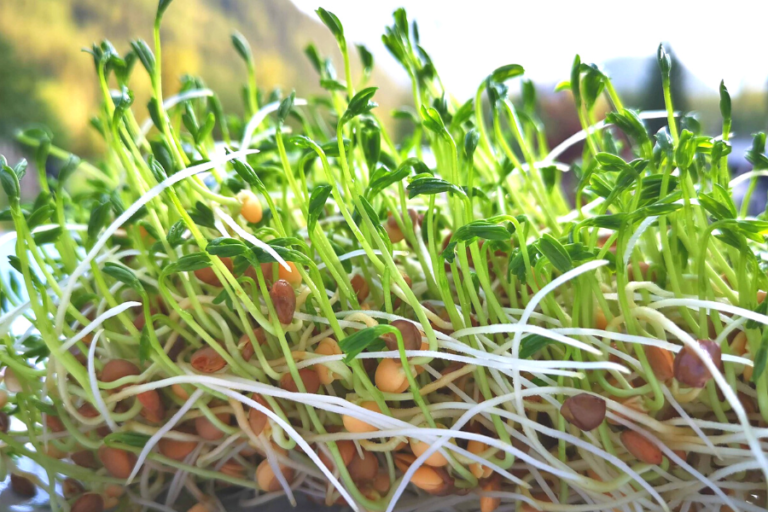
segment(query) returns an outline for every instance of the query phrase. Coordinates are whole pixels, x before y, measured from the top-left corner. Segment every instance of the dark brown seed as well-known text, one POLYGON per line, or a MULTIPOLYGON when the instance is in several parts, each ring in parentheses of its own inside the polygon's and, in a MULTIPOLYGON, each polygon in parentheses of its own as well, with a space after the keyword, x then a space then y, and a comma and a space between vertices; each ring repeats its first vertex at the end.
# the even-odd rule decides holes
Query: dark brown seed
POLYGON ((280 279, 271 286, 270 293, 270 298, 272 301, 279 321, 283 324, 288 324, 292 321, 296 306, 296 298, 294 289, 287 280, 280 279))
MULTIPOLYGON (((101 380, 108 383, 113 382, 126 376, 139 375, 140 371, 136 365, 129 361, 122 359, 114 359, 105 364, 101 374, 101 380)), ((114 389, 114 393, 120 390, 125 386, 122 386, 114 389)))
MULTIPOLYGON (((303 383, 307 393, 315 393, 319 390, 320 382, 318 375, 313 369, 308 368, 304 368, 297 371, 303 383)), ((280 379, 280 387, 285 390, 292 392, 297 392, 299 391, 293 377, 289 372, 280 379)))
POLYGON ((18 475, 12 473, 10 479, 11 485, 11 489, 18 495, 24 497, 33 497, 36 493, 36 486, 28 479, 22 476, 18 475))
POLYGON ((193 367, 197 370, 204 373, 213 373, 220 370, 226 366, 226 362, 223 357, 219 354, 211 346, 206 346, 196 351, 192 356, 190 362, 193 367))
POLYGON ((10 424, 10 420, 8 414, 2 411, 0 411, 0 432, 5 433, 9 431, 10 424))
POLYGON ((95 469, 99 467, 99 465, 93 452, 89 450, 84 450, 75 452, 70 455, 71 460, 77 465, 83 467, 91 469, 95 469))
MULTIPOLYGON (((417 350, 421 348, 421 333, 417 327, 411 322, 404 320, 396 320, 391 323, 391 326, 396 328, 400 331, 405 350, 417 350)), ((385 342, 389 350, 398 350, 397 339, 394 333, 388 333, 381 337, 385 342)))
POLYGON ((65 431, 65 427, 60 419, 56 416, 50 415, 45 415, 45 422, 47 427, 50 431, 56 433, 65 431))
POLYGON ((66 478, 62 483, 62 491, 66 499, 71 499, 78 496, 84 492, 84 488, 82 484, 76 480, 72 478, 66 478))
POLYGON ((586 393, 583 393, 567 398, 561 407, 560 412, 567 421, 583 431, 590 431, 596 428, 603 422, 606 412, 606 403, 602 398, 586 393))
POLYGON ((104 508, 104 501, 101 495, 94 493, 88 493, 83 495, 75 501, 70 510, 70 512, 103 512, 104 508))
POLYGON ((359 302, 363 302, 369 295, 369 286, 365 279, 360 274, 356 274, 351 280, 351 284, 359 302))
MULTIPOLYGON (((712 377, 710 372, 706 367, 704 363, 695 352, 686 345, 681 351, 677 353, 674 363, 674 376, 680 383, 693 388, 703 388, 712 377)), ((721 350, 718 344, 711 340, 698 340, 699 345, 709 356, 717 368, 721 368, 721 350)))

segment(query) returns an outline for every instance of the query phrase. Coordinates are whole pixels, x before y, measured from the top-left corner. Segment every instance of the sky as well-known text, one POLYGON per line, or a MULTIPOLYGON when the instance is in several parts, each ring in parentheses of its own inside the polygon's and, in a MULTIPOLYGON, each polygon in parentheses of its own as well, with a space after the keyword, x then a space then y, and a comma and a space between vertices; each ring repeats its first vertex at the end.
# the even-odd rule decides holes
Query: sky
POLYGON ((391 13, 398 7, 406 7, 410 20, 417 19, 422 44, 430 54, 447 88, 460 99, 469 97, 488 73, 500 65, 515 63, 524 65, 527 77, 537 82, 555 84, 567 78, 574 55, 579 52, 583 61, 601 64, 613 58, 653 56, 661 41, 671 45, 680 61, 714 94, 722 78, 732 92, 748 89, 765 89, 768 76, 768 56, 766 52, 765 22, 768 18, 768 0, 733 0, 717 2, 706 0, 645 0, 641 1, 551 0, 292 0, 300 9, 315 17, 314 10, 321 5, 338 16, 343 23, 348 41, 365 44, 374 54, 377 63, 396 79, 405 82, 407 77, 383 46, 380 38, 385 26, 392 23, 391 13))

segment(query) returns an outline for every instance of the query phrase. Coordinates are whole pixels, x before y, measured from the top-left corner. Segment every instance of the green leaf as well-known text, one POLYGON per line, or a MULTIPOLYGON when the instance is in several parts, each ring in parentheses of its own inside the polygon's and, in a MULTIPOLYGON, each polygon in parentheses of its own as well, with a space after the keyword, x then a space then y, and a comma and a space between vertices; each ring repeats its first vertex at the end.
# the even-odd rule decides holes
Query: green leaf
POLYGON ((374 64, 374 60, 373 56, 369 50, 365 46, 361 44, 356 44, 359 53, 364 74, 369 75, 371 74, 374 64))
POLYGON ((607 172, 620 172, 629 168, 629 165, 621 157, 608 153, 602 152, 596 154, 595 157, 601 169, 607 172))
POLYGON ((103 439, 103 443, 108 446, 122 445, 126 445, 137 448, 143 448, 149 440, 150 436, 134 432, 114 432, 109 434, 103 439))
POLYGON ((368 112, 377 106, 377 104, 370 101, 378 89, 377 87, 368 87, 358 92, 350 101, 347 108, 340 121, 342 124, 347 122, 355 117, 368 112))
POLYGON ((422 124, 431 131, 441 136, 446 136, 447 132, 441 116, 437 110, 431 107, 427 107, 426 105, 422 105, 421 112, 422 124))
POLYGON ((436 178, 417 178, 408 185, 407 189, 409 196, 409 200, 420 195, 432 195, 445 192, 456 193, 465 196, 464 190, 444 180, 436 178))
POLYGON ((720 100, 719 104, 721 115, 725 121, 730 122, 731 118, 731 98, 729 93, 722 79, 719 88, 720 100))
POLYGON ((206 247, 206 252, 212 255, 222 257, 233 257, 244 254, 248 251, 248 247, 241 241, 233 238, 225 237, 220 237, 210 241, 206 247))
POLYGON ((188 212, 193 221, 197 224, 205 227, 214 228, 215 224, 213 212, 210 208, 198 200, 195 206, 195 210, 188 212))
POLYGON ((650 144, 650 139, 647 131, 643 123, 638 116, 636 112, 630 109, 625 109, 620 112, 611 112, 606 117, 607 122, 615 125, 637 144, 641 146, 650 144))
POLYGON ((19 199, 20 189, 18 178, 13 169, 4 164, 0 170, 0 183, 8 198, 12 201, 16 201, 19 199))
POLYGON ((572 269, 573 267, 571 258, 568 252, 558 240, 548 234, 544 234, 537 244, 542 254, 548 258, 553 267, 562 273, 566 272, 572 269))
POLYGON ((620 212, 619 214, 601 215, 590 218, 580 223, 580 226, 585 227, 597 227, 615 230, 619 229, 626 219, 626 214, 620 212))
POLYGON ((231 34, 231 41, 235 49, 240 56, 244 61, 250 65, 253 61, 252 53, 250 45, 246 38, 239 32, 236 31, 231 34))
POLYGON ((64 187, 65 183, 74 173, 78 167, 80 163, 80 159, 74 155, 70 155, 67 161, 64 165, 60 170, 58 176, 58 188, 61 189, 64 187))
POLYGON ((58 413, 54 405, 34 397, 29 397, 29 404, 35 409, 40 412, 50 416, 58 416, 58 413))
POLYGON ((340 341, 339 346, 345 355, 344 362, 348 365, 362 352, 368 348, 385 334, 392 333, 399 335, 399 331, 395 328, 389 325, 378 325, 366 328, 356 332, 340 341))
POLYGON ((56 242, 62 234, 62 229, 60 226, 56 226, 55 228, 37 232, 32 235, 36 245, 42 245, 56 242))
POLYGON ((197 252, 182 256, 175 264, 175 270, 182 272, 190 272, 201 269, 210 267, 212 264, 207 254, 203 252, 197 252))
POLYGON ((466 133, 464 141, 464 154, 467 159, 467 161, 471 162, 473 161, 474 153, 479 143, 480 138, 480 134, 477 129, 473 128, 466 133))
POLYGON ((381 154, 381 133, 379 127, 372 123, 361 130, 362 147, 368 169, 374 169, 380 158, 381 154))
POLYGON ((108 275, 123 283, 133 289, 140 292, 143 290, 143 286, 132 270, 123 265, 111 262, 108 262, 103 265, 102 272, 108 275))
POLYGON ((516 64, 510 64, 499 67, 492 72, 490 76, 491 80, 498 83, 502 83, 507 81, 513 78, 520 76, 524 74, 524 70, 523 66, 516 64))
POLYGON ((131 42, 131 46, 134 53, 150 75, 154 74, 156 63, 154 54, 145 41, 139 39, 131 42))
POLYGON ((659 66, 662 76, 665 80, 668 80, 670 76, 672 62, 671 61, 671 57, 666 51, 662 43, 658 48, 657 54, 657 58, 659 66))
POLYGON ((185 223, 183 220, 179 220, 171 226, 169 230, 166 238, 169 244, 173 247, 180 245, 184 241, 183 236, 187 228, 185 223))
POLYGON ((31 214, 27 220, 27 223, 30 229, 34 228, 41 225, 49 219, 51 215, 55 212, 55 206, 49 203, 43 205, 38 208, 31 214))
POLYGON ((295 99, 295 91, 292 91, 290 95, 283 100, 280 104, 277 111, 278 123, 280 125, 284 123, 291 110, 293 107, 295 99))
POLYGON ((108 215, 111 210, 112 206, 109 201, 105 201, 95 208, 93 210, 90 218, 88 224, 87 232, 89 239, 94 240, 105 225, 107 221, 108 215))
POLYGON ((324 89, 331 91, 335 91, 346 92, 347 88, 346 84, 341 81, 334 79, 327 78, 320 80, 320 86, 324 89))
POLYGON ((765 370, 768 362, 768 328, 763 333, 760 346, 755 354, 752 381, 753 383, 757 383, 765 370))
POLYGON ((570 84, 571 89, 577 109, 580 108, 582 102, 580 88, 581 61, 579 55, 576 55, 573 62, 571 70, 570 84))
POLYGON ((536 334, 531 334, 521 340, 519 351, 519 359, 528 359, 545 347, 555 341, 551 338, 536 334))
POLYGON ((728 203, 724 204, 721 197, 715 197, 714 193, 709 194, 705 193, 700 193, 698 197, 699 204, 716 219, 719 220, 734 219, 737 215, 734 206, 733 210, 728 203))
MULTIPOLYGON (((759 303, 755 309, 756 313, 764 315, 768 314, 768 300, 763 300, 763 302, 759 303)), ((762 324, 754 320, 748 319, 745 325, 747 329, 755 329, 759 328, 762 324)))
POLYGON ((151 352, 151 345, 148 328, 147 326, 150 322, 149 318, 141 332, 140 338, 139 349, 139 361, 142 363, 149 360, 151 352))
POLYGON ((337 16, 321 7, 314 11, 317 13, 321 20, 328 28, 336 39, 343 52, 346 48, 346 44, 343 27, 337 16))
POLYGON ((457 244, 462 242, 471 243, 478 239, 489 240, 509 240, 514 232, 514 227, 508 228, 497 223, 490 220, 480 220, 469 223, 462 226, 452 235, 450 241, 442 253, 442 257, 449 262, 453 262, 455 255, 455 248, 457 244))
POLYGON ((318 74, 322 74, 323 66, 322 59, 315 45, 311 43, 304 48, 304 53, 307 57, 311 64, 318 74))
POLYGON ((310 198, 308 209, 308 233, 312 233, 324 208, 329 196, 332 192, 332 185, 322 184, 316 186, 312 191, 310 198))

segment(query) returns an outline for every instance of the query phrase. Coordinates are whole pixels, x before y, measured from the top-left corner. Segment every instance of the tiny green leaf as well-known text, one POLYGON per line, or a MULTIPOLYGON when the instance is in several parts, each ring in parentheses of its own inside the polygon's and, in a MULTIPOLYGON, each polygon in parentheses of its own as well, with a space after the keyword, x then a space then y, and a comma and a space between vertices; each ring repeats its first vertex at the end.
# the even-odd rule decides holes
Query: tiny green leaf
POLYGON ((248 251, 248 247, 241 241, 233 238, 224 237, 220 237, 210 241, 206 247, 206 250, 209 254, 221 257, 234 257, 243 254, 248 251))
POLYGON ((114 432, 109 434, 103 439, 103 443, 108 446, 122 445, 126 445, 137 448, 143 448, 149 440, 150 436, 134 432, 114 432))
POLYGON ((284 123, 292 108, 293 108, 295 97, 295 91, 292 91, 290 95, 281 102, 277 111, 278 123, 280 125, 284 123))
POLYGON ((520 76, 524 74, 524 70, 523 66, 516 64, 510 64, 499 67, 492 72, 490 76, 491 80, 495 82, 502 83, 507 81, 515 77, 520 76))
POLYGON ((392 333, 398 336, 400 331, 389 325, 377 325, 375 326, 366 328, 356 332, 351 335, 346 337, 339 342, 339 346, 345 354, 344 362, 349 365, 358 355, 372 345, 385 334, 392 333))
POLYGON ((723 81, 721 81, 719 89, 720 97, 720 101, 719 105, 721 114, 724 120, 729 122, 731 119, 731 98, 729 93, 723 81))
POLYGON ((657 53, 657 58, 660 70, 663 78, 668 80, 670 75, 672 62, 670 55, 666 52, 663 43, 659 45, 657 53))
POLYGON ((131 269, 123 265, 111 262, 106 262, 101 270, 106 274, 112 277, 137 291, 143 290, 143 286, 131 269))
POLYGON ((346 110, 341 119, 342 124, 360 115, 368 112, 377 106, 377 104, 370 101, 378 89, 377 87, 368 87, 358 92, 350 101, 346 110))
POLYGON ((346 42, 344 34, 343 27, 341 23, 336 15, 320 7, 315 12, 317 13, 321 20, 328 28, 336 39, 343 52, 346 48, 346 42))
POLYGON ((407 189, 410 200, 420 195, 432 195, 445 192, 456 193, 465 196, 465 192, 460 188, 444 180, 436 178, 417 178, 408 185, 407 189))
POLYGON ((571 258, 568 252, 558 240, 548 234, 544 234, 537 244, 542 254, 547 257, 554 268, 561 272, 566 272, 572 269, 573 267, 571 258))
POLYGON ((521 340, 519 351, 519 359, 528 359, 545 347, 554 342, 555 341, 551 338, 536 334, 531 334, 521 340))
POLYGON ((248 64, 252 64, 253 60, 252 53, 250 45, 245 37, 239 32, 236 31, 232 33, 231 38, 232 43, 235 49, 242 59, 248 64))
POLYGON ((312 233, 317 222, 325 206, 325 204, 332 191, 332 185, 322 184, 315 187, 312 191, 310 198, 308 209, 308 233, 312 233))
POLYGON ((207 254, 203 252, 197 252, 182 256, 175 264, 177 271, 184 272, 189 272, 209 267, 211 266, 211 262, 207 254))

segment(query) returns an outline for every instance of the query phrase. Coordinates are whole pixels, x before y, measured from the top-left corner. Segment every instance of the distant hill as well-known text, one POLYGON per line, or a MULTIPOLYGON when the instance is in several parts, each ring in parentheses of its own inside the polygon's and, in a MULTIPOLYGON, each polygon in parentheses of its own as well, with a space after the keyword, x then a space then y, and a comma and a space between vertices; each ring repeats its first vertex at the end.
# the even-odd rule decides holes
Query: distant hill
MULTIPOLYGON (((96 134, 89 128, 88 120, 96 111, 99 99, 92 59, 80 49, 106 38, 123 54, 128 50, 130 39, 140 37, 149 41, 157 0, 16 0, 0 1, 0 138, 22 123, 45 121, 53 124, 59 140, 78 152, 88 154, 98 145, 96 134), (25 104, 24 108, 3 108, 3 102, 8 105, 25 104)), ((202 77, 206 84, 220 94, 226 109, 241 111, 240 89, 245 80, 245 66, 231 46, 230 35, 233 30, 241 31, 251 43, 257 63, 257 81, 266 91, 278 85, 286 92, 294 88, 300 96, 319 91, 318 78, 302 51, 309 42, 315 42, 322 54, 333 56, 337 70, 344 70, 335 42, 325 27, 302 13, 288 0, 176 0, 169 8, 163 22, 164 95, 178 90, 180 76, 186 73, 202 77)), ((403 91, 383 74, 375 72, 372 82, 381 87, 376 99, 384 108, 391 107, 402 100, 403 91)), ((149 80, 138 65, 132 80, 137 105, 146 105, 149 80)), ((353 74, 359 67, 356 53, 353 57, 353 74)))

